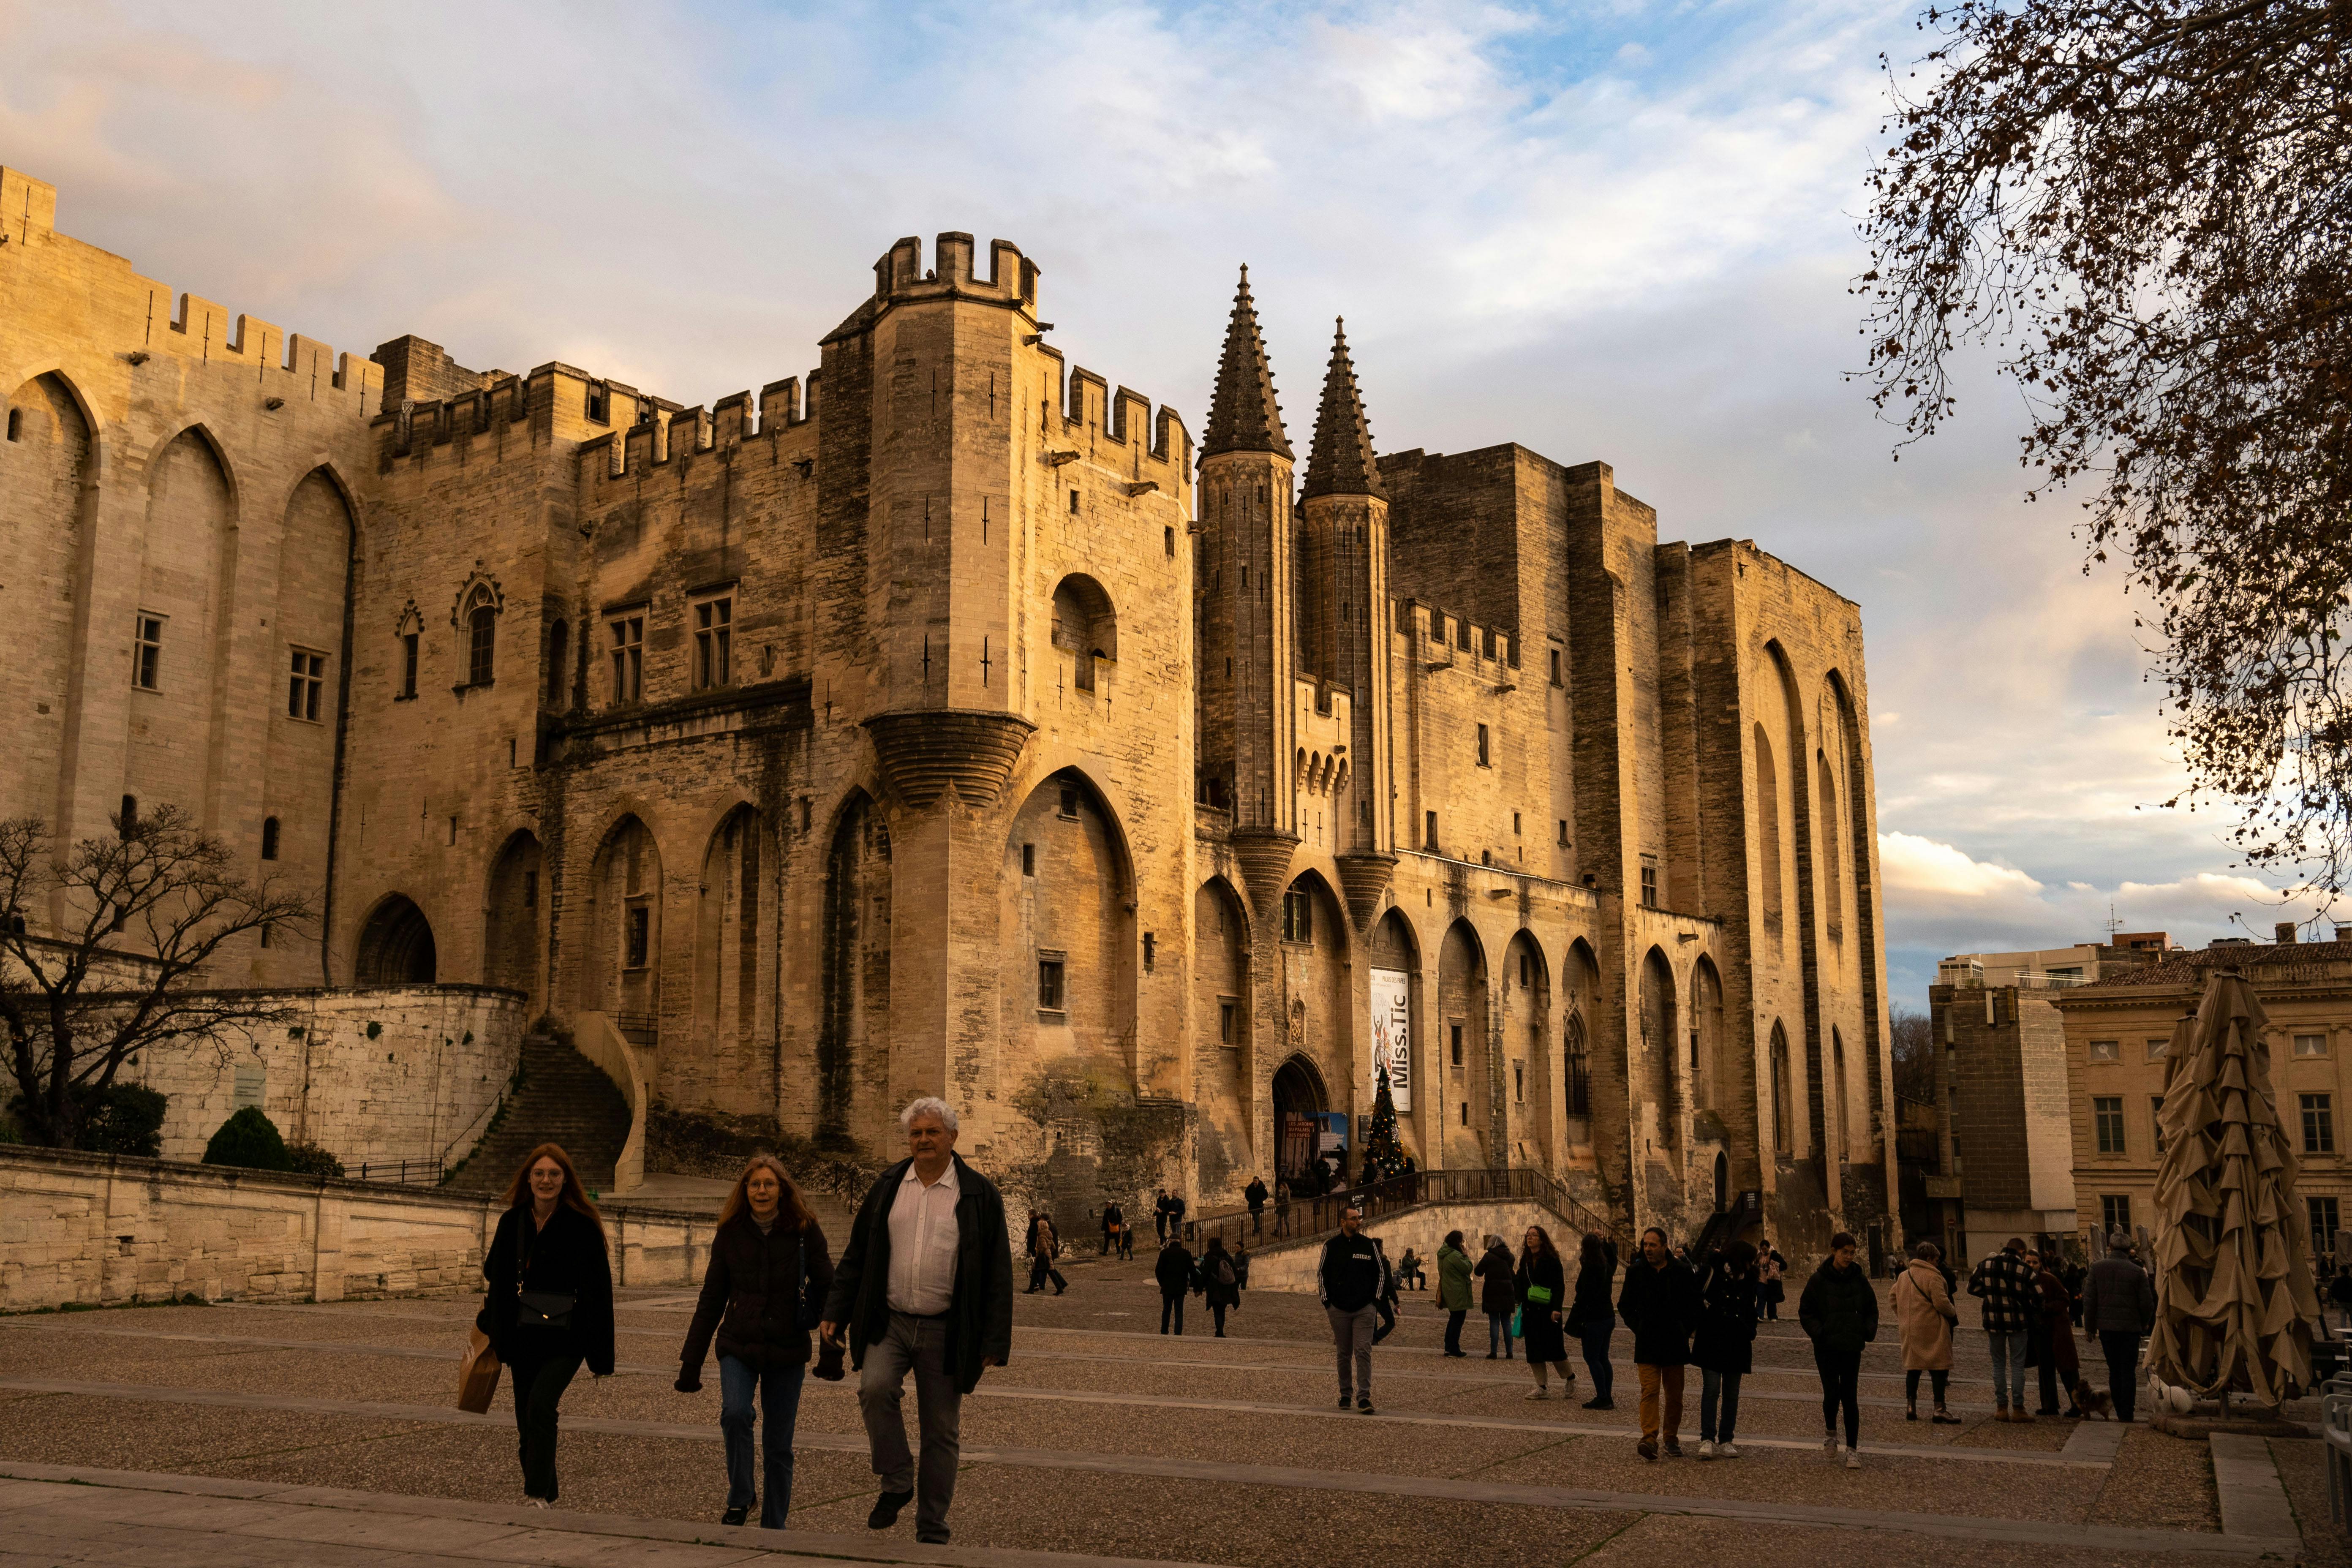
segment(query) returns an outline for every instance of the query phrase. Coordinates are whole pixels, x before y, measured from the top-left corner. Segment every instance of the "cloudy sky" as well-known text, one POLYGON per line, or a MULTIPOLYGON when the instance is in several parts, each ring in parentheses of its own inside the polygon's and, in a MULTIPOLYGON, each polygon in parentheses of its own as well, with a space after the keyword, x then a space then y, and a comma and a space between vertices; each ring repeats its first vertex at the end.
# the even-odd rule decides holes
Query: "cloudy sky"
POLYGON ((1980 378, 1956 428, 1898 463, 1858 387, 1853 231, 1885 90, 1878 58, 1918 53, 1911 4, 1871 0, 1605 0, 1552 5, 961 5, 400 4, 0 4, 0 159, 60 186, 59 226, 176 286, 355 352, 413 331, 475 366, 521 369, 558 357, 693 404, 810 368, 816 341, 867 291, 872 260, 898 236, 960 229, 1015 241, 1045 268, 1043 300, 1072 360, 1172 405, 1200 427, 1235 263, 1248 261, 1295 432, 1303 437, 1333 314, 1345 312, 1379 445, 1454 450, 1514 438, 1566 463, 1605 458, 1672 538, 1749 537, 1860 602, 1867 630, 1894 994, 1917 1005, 1940 954, 2086 940, 2108 917, 2193 942, 2277 920, 2275 894, 2231 868, 2222 816, 2159 810, 2178 784, 2119 577, 2083 572, 2069 502, 2022 504, 2015 394, 1980 378))

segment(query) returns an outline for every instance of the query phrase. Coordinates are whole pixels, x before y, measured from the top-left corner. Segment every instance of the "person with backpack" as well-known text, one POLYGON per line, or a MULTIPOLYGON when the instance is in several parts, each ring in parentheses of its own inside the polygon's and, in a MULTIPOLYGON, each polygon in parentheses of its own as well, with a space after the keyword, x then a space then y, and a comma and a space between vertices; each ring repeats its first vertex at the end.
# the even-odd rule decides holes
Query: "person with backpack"
POLYGON ((1548 1373, 1556 1369, 1561 1379, 1563 1398, 1572 1394, 1575 1376, 1568 1363, 1564 1328, 1569 1295, 1562 1261, 1544 1227, 1530 1225, 1524 1235, 1522 1251, 1514 1274, 1514 1293, 1520 1309, 1522 1346, 1536 1385, 1524 1397, 1533 1400, 1549 1398, 1548 1373))
POLYGON ((1741 1381, 1752 1368, 1752 1347, 1758 1326, 1755 1247, 1743 1241, 1733 1241, 1716 1257, 1699 1286, 1699 1321, 1693 1340, 1692 1361, 1702 1369, 1699 1460, 1739 1458, 1735 1440, 1741 1381))
POLYGON ((594 1378, 612 1376, 614 1366, 614 1326, 609 1246, 600 1215, 568 1155, 558 1144, 543 1143, 531 1150, 507 1189, 506 1205, 482 1268, 488 1291, 477 1321, 510 1376, 527 1504, 547 1509, 559 1498, 556 1457, 560 1398, 584 1362, 594 1378))
POLYGON ((1154 1267, 1154 1276, 1161 1294, 1162 1307, 1160 1333, 1169 1335, 1172 1320, 1174 1335, 1181 1336, 1185 1295, 1199 1286, 1198 1273, 1192 1255, 1180 1237, 1169 1239, 1160 1252, 1154 1267))
POLYGON ((1512 1319, 1516 1309, 1514 1280, 1515 1266, 1508 1249, 1496 1236, 1488 1235, 1481 1260, 1475 1266, 1474 1273, 1481 1281, 1480 1306, 1489 1320, 1490 1347, 1486 1359, 1496 1359, 1498 1344, 1502 1360, 1514 1360, 1512 1319))
POLYGON ((1890 1293, 1890 1304, 1897 1319, 1906 1371, 1906 1420, 1917 1420, 1916 1400, 1923 1371, 1930 1377, 1933 1405, 1931 1424, 1961 1424, 1947 1408, 1947 1393, 1952 1360, 1952 1331, 1958 1319, 1940 1268, 1940 1247, 1925 1239, 1915 1246, 1910 1263, 1896 1279, 1890 1293))
POLYGON ((1228 1310, 1237 1308, 1240 1301, 1240 1273, 1221 1236, 1212 1236, 1199 1266, 1206 1303, 1212 1313, 1215 1337, 1225 1337, 1225 1315, 1228 1310))
POLYGON ((721 1207, 699 1296, 681 1351, 677 1391, 699 1392, 703 1363, 716 1335, 721 1387, 721 1423, 729 1486, 721 1523, 740 1526, 756 1502, 761 1528, 785 1528, 793 1486, 794 1429, 814 1328, 832 1286, 834 1270, 822 1231, 781 1162, 765 1153, 751 1157, 721 1207), (758 1400, 762 1457, 759 1485, 753 1484, 754 1395, 758 1400))
POLYGON ((1447 1314, 1444 1353, 1450 1358, 1465 1358, 1467 1353, 1461 1349, 1461 1331, 1472 1304, 1473 1265, 1464 1249, 1464 1234, 1458 1230, 1448 1232, 1437 1254, 1438 1278, 1437 1306, 1447 1314))
POLYGON ((1831 1253, 1808 1282, 1800 1300, 1799 1321, 1812 1343, 1822 1390, 1825 1428, 1824 1451, 1834 1457, 1838 1450, 1836 1421, 1843 1411, 1845 1436, 1845 1468, 1861 1468, 1858 1448, 1860 1424, 1858 1399, 1859 1365, 1864 1347, 1876 1337, 1879 1308, 1874 1286, 1856 1258, 1858 1244, 1851 1233, 1840 1232, 1832 1237, 1831 1253))

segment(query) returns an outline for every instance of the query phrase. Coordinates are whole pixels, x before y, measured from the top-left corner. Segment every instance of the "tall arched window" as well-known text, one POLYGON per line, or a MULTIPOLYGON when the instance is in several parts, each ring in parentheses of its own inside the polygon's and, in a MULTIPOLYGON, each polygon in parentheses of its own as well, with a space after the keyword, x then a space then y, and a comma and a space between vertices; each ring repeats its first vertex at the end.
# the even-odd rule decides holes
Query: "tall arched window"
POLYGON ((1793 1155, 1794 1150, 1791 1137, 1790 1058, 1788 1041, 1780 1026, 1776 1021, 1770 1036, 1769 1054, 1774 1143, 1777 1152, 1793 1155))
POLYGON ((273 861, 278 858, 279 844, 279 819, 274 816, 266 817, 262 826, 260 857, 263 860, 273 861))
POLYGON ((1566 1113, 1572 1118, 1590 1115, 1591 1092, 1585 1026, 1580 1013, 1571 1012, 1568 1016, 1564 1037, 1566 1113))
POLYGON ((490 685, 494 678, 496 630, 498 607, 492 592, 485 586, 477 588, 469 598, 466 622, 468 637, 468 684, 474 686, 490 685))

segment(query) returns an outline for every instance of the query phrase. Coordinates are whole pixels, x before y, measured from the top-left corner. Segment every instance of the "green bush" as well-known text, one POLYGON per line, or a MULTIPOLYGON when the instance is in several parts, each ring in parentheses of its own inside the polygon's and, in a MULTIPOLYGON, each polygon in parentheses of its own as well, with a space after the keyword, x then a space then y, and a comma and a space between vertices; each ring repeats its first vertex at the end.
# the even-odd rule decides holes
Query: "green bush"
MULTIPOLYGON (((80 1126, 75 1147, 80 1151, 153 1157, 161 1154, 160 1131, 168 1103, 167 1095, 138 1085, 115 1084, 100 1094, 84 1090, 76 1092, 81 1112, 80 1126)), ((23 1096, 11 1096, 5 1118, 0 1118, 0 1142, 23 1142, 26 1121, 23 1096)))
POLYGON ((326 1149, 315 1143, 305 1142, 298 1142, 286 1144, 289 1169, 298 1173, 318 1176, 341 1178, 346 1174, 343 1164, 326 1149))
POLYGON ((248 1106, 235 1112, 210 1139, 203 1156, 203 1163, 266 1171, 286 1172, 293 1168, 289 1150, 277 1128, 258 1107, 248 1106))

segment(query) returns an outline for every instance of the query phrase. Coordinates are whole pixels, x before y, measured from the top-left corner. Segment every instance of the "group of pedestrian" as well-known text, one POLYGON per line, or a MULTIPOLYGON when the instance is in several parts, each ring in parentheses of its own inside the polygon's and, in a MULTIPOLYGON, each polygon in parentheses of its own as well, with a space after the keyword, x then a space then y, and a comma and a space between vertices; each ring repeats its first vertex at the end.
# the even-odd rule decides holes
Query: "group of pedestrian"
MULTIPOLYGON (((762 1527, 783 1528, 790 1510, 797 1407, 813 1359, 819 1377, 840 1378, 843 1355, 858 1373, 858 1400, 878 1491, 867 1525, 887 1530, 913 1501, 919 1542, 944 1544, 960 1454, 960 1405, 986 1369, 1010 1358, 1012 1258, 1003 1202, 994 1185, 954 1154, 958 1116, 942 1100, 914 1100, 898 1118, 910 1152, 883 1173, 863 1198, 838 1260, 787 1170, 771 1155, 753 1155, 722 1204, 698 1300, 681 1348, 677 1389, 695 1393, 714 1344, 719 1361, 727 1488, 721 1523, 742 1525, 756 1506, 762 1527), (920 1445, 910 1449, 901 1406, 908 1376, 915 1382, 920 1445)), ((557 1501, 559 1400, 583 1364, 599 1379, 614 1371, 614 1331, 610 1248, 601 1216, 564 1151, 551 1142, 533 1149, 514 1179, 483 1268, 488 1294, 477 1321, 511 1384, 526 1501, 541 1509, 557 1501)), ((1052 1222, 1039 1214, 1031 1223, 1032 1289, 1058 1278, 1052 1222)))
POLYGON ((2155 1326, 2155 1296, 2152 1279, 2133 1258, 2130 1237, 2117 1231, 2107 1238, 2107 1257, 2082 1272, 2079 1299, 2053 1260, 2015 1237, 1975 1266, 1966 1289, 1979 1300, 1992 1364, 1998 1421, 2032 1422, 2037 1415, 2080 1419, 2100 1398, 2082 1375, 2073 1332, 2078 1313, 2085 1335, 2097 1338, 2107 1364, 2109 1389, 2104 1398, 2120 1422, 2134 1419, 2140 1340, 2155 1326), (2025 1369, 2036 1367, 2040 1405, 2032 1412, 2026 1406, 2025 1369))
POLYGON ((1196 1259, 1179 1234, 1167 1237, 1154 1264, 1154 1278, 1161 1294, 1162 1308, 1160 1332, 1181 1336, 1187 1294, 1201 1295, 1212 1314, 1214 1337, 1225 1337, 1226 1313, 1240 1307, 1240 1293, 1246 1286, 1250 1258, 1244 1245, 1228 1250, 1221 1235, 1212 1236, 1203 1253, 1196 1259))
POLYGON ((1057 1232, 1050 1216, 1034 1208, 1030 1213, 1024 1250, 1030 1260, 1030 1277, 1024 1294, 1040 1293, 1050 1279, 1057 1297, 1066 1289, 1066 1281, 1055 1264, 1062 1250, 1057 1232))

